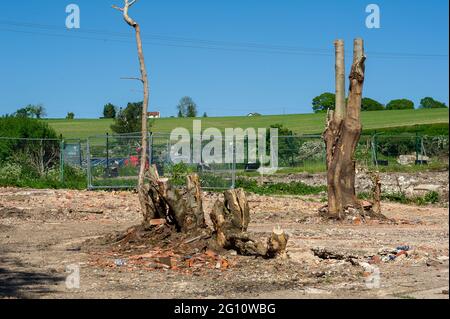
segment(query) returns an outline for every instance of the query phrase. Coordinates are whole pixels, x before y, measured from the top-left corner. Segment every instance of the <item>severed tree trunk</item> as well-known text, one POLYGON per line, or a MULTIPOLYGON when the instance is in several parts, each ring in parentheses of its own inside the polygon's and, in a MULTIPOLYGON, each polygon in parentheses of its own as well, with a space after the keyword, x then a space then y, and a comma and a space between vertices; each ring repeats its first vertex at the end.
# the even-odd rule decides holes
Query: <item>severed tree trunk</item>
POLYGON ((342 40, 335 41, 336 53, 336 110, 328 112, 327 126, 323 135, 326 145, 327 159, 328 208, 326 212, 326 216, 337 219, 344 219, 349 206, 362 211, 362 206, 357 199, 355 189, 355 165, 354 154, 361 135, 362 129, 360 118, 362 95, 365 72, 365 59, 363 41, 361 38, 354 41, 354 53, 353 62, 350 75, 350 90, 347 105, 345 105, 345 83, 344 44, 342 40))
POLYGON ((288 237, 282 229, 278 228, 274 229, 270 237, 265 242, 253 239, 247 232, 247 230, 250 220, 249 206, 246 198, 245 193, 241 188, 236 190, 229 190, 224 193, 225 199, 224 203, 219 200, 216 202, 210 215, 214 229, 213 237, 220 248, 231 249, 236 250, 239 254, 247 256, 259 256, 265 258, 272 258, 285 255, 288 237))
POLYGON ((151 214, 151 210, 149 210, 148 203, 146 199, 147 195, 144 184, 145 180, 145 176, 148 160, 148 121, 147 117, 149 100, 149 85, 148 76, 146 68, 141 38, 140 25, 130 17, 128 13, 129 9, 137 0, 124 0, 124 7, 122 8, 115 6, 112 7, 122 12, 124 19, 128 25, 134 28, 136 40, 139 63, 140 63, 140 69, 141 77, 136 80, 142 81, 144 93, 142 111, 142 124, 141 131, 142 137, 141 144, 141 151, 140 168, 138 180, 138 193, 142 214, 143 212, 144 221, 153 219, 157 216, 148 216, 151 214))
POLYGON ((186 176, 186 188, 176 188, 171 186, 167 179, 159 178, 156 167, 152 166, 150 170, 149 183, 146 188, 148 194, 146 203, 147 209, 158 219, 145 220, 143 227, 148 230, 161 224, 161 218, 168 225, 174 227, 174 231, 193 238, 192 242, 203 239, 210 239, 208 245, 212 249, 216 250, 225 249, 235 249, 240 255, 257 256, 265 258, 272 258, 285 255, 288 237, 281 228, 274 229, 271 235, 265 242, 252 238, 247 231, 250 220, 250 208, 245 193, 242 189, 224 191, 224 200, 217 200, 210 215, 213 229, 209 228, 205 223, 202 194, 199 177, 195 174, 186 176))

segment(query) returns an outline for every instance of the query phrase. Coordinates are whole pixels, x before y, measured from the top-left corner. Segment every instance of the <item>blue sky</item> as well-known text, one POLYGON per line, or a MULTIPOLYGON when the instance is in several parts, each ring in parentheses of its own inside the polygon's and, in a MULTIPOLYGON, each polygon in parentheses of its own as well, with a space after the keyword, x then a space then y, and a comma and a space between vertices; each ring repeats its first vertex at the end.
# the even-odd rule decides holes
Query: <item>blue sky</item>
MULTIPOLYGON (((368 56, 365 96, 374 98, 384 103, 397 98, 410 98, 418 105, 421 97, 430 96, 449 104, 448 45, 448 0, 418 1, 396 0, 383 1, 335 0, 308 1, 304 0, 231 0, 225 1, 187 0, 171 0, 161 1, 139 0, 131 10, 131 15, 141 24, 144 41, 144 49, 151 82, 150 109, 161 111, 163 116, 176 115, 176 105, 180 98, 187 95, 195 100, 201 113, 206 111, 210 116, 241 115, 251 112, 266 114, 301 113, 311 112, 311 100, 322 92, 334 90, 334 54, 333 41, 337 38, 345 39, 349 63, 352 50, 352 40, 356 37, 364 37, 368 56), (381 7, 381 29, 366 29, 366 6, 372 2, 381 7)), ((43 103, 50 118, 63 117, 71 110, 79 118, 95 118, 101 115, 103 105, 109 102, 119 106, 142 99, 142 88, 138 82, 120 80, 121 77, 138 76, 139 70, 132 30, 123 21, 119 12, 111 8, 111 4, 122 5, 122 0, 30 0, 26 1, 4 1, 0 15, 0 85, 1 91, 0 114, 11 113, 24 105, 43 103), (77 31, 65 29, 66 6, 71 3, 79 4, 81 12, 81 29, 77 31)))

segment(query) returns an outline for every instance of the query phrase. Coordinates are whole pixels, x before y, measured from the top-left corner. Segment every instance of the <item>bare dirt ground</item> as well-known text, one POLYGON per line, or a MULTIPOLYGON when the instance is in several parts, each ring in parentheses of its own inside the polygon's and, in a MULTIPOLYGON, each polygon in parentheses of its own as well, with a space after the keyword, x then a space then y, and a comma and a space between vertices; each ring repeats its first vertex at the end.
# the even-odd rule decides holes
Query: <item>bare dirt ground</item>
MULTIPOLYGON (((129 192, 105 192, 34 190, 3 188, 0 192, 0 298, 448 298, 449 280, 449 208, 434 206, 422 207, 383 203, 384 214, 396 220, 396 224, 371 221, 365 223, 355 220, 339 224, 317 218, 317 210, 323 205, 316 198, 249 196, 252 213, 250 231, 260 234, 269 233, 275 225, 280 225, 289 233, 288 258, 268 260, 237 256, 231 251, 218 256, 210 252, 194 251, 181 258, 158 248, 124 252, 105 247, 101 249, 84 249, 84 242, 118 231, 122 231, 140 222, 137 195, 129 192), (80 289, 68 289, 66 285, 66 266, 75 265, 80 267, 80 289), (335 251, 345 256, 322 259, 311 250, 319 247, 335 251), (388 258, 398 246, 409 246, 408 252, 402 252, 393 261, 388 258), (368 271, 369 260, 372 267, 368 271)), ((207 215, 218 195, 205 193, 207 200, 206 210, 207 215)))

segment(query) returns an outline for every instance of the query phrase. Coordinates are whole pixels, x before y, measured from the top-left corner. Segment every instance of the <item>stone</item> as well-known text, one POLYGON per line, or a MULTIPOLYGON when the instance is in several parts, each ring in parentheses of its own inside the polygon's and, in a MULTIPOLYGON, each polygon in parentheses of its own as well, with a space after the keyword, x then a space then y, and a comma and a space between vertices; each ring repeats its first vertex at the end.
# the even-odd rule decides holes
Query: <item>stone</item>
POLYGON ((441 185, 429 184, 421 184, 423 185, 418 185, 414 187, 414 191, 421 191, 436 192, 440 192, 438 191, 442 189, 442 187, 441 185))
POLYGON ((414 164, 416 160, 416 156, 414 155, 401 155, 397 158, 397 162, 398 164, 406 166, 406 165, 410 165, 414 164))
POLYGON ((417 158, 415 154, 411 154, 409 155, 401 155, 397 158, 397 162, 401 165, 411 165, 415 164, 416 160, 423 161, 430 161, 430 159, 428 156, 420 155, 417 158))

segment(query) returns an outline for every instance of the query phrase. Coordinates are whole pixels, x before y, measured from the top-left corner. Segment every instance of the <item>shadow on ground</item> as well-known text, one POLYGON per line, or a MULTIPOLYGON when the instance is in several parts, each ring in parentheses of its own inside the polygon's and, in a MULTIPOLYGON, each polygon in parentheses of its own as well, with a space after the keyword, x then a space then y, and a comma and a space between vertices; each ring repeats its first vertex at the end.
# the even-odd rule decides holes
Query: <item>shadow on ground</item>
POLYGON ((27 267, 15 259, 0 257, 0 298, 18 298, 22 299, 33 298, 39 298, 46 294, 49 294, 53 292, 52 286, 57 287, 55 286, 66 279, 62 275, 34 271, 34 270, 27 267))

